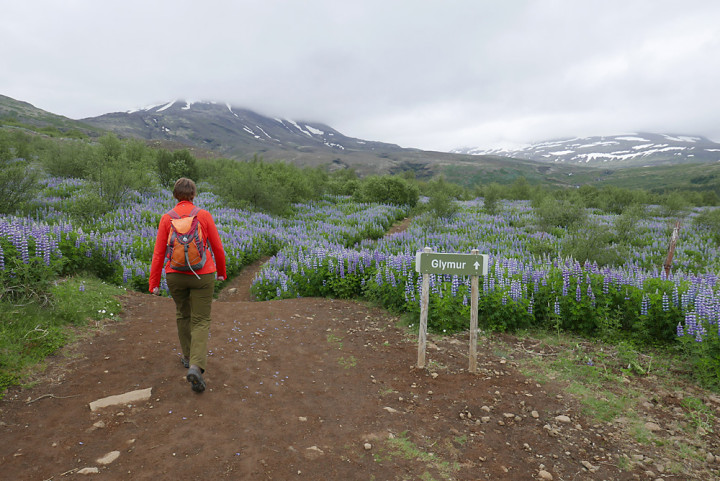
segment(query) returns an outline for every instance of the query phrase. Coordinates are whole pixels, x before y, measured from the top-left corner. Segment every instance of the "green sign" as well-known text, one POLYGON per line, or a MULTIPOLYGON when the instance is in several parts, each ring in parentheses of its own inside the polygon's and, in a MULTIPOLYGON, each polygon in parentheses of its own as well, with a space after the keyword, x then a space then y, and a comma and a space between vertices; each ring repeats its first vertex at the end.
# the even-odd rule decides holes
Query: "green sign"
POLYGON ((417 252, 416 257, 416 264, 415 268, 416 272, 423 274, 442 274, 464 276, 474 276, 487 275, 488 267, 488 254, 469 254, 447 253, 423 252, 417 252))

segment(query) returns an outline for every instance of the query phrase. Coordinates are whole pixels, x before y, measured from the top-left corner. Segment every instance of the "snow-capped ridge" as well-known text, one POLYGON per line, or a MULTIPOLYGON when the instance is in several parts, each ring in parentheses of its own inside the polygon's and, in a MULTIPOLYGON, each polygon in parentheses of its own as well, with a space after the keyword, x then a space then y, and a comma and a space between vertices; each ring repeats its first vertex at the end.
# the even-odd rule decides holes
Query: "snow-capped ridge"
POLYGON ((624 163, 624 165, 640 162, 644 165, 656 163, 709 162, 720 161, 720 145, 702 136, 646 133, 628 133, 618 135, 548 140, 517 149, 495 149, 469 148, 453 149, 451 153, 478 155, 493 155, 545 162, 593 164, 604 163, 624 163))

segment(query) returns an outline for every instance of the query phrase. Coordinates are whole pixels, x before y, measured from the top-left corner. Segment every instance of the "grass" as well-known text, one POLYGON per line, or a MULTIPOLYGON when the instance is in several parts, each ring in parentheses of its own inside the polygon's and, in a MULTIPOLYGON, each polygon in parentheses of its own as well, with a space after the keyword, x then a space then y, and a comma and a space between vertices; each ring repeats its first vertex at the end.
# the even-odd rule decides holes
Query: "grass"
MULTIPOLYGON (((407 431, 401 433, 397 436, 386 440, 381 448, 376 451, 373 455, 374 461, 379 463, 388 462, 392 462, 395 458, 419 462, 425 464, 426 469, 418 479, 430 481, 436 481, 430 471, 436 472, 440 479, 447 480, 454 479, 455 473, 459 470, 459 466, 457 462, 444 460, 442 455, 434 452, 430 452, 424 449, 411 440, 407 431)), ((467 440, 463 437, 459 437, 447 442, 451 444, 453 441, 463 445, 467 440)))
POLYGON ((709 433, 713 433, 713 426, 715 423, 715 417, 712 409, 703 403, 700 399, 693 397, 687 397, 682 400, 682 405, 686 410, 685 415, 688 421, 688 428, 692 429, 693 433, 703 435, 709 433))
POLYGON ((342 349, 343 347, 342 338, 339 337, 331 333, 326 336, 327 343, 331 345, 338 349, 342 349))
MULTIPOLYGON (((523 374, 539 383, 544 383, 553 380, 564 385, 564 391, 581 403, 583 414, 596 423, 613 423, 624 433, 623 438, 627 444, 656 450, 655 458, 662 459, 667 473, 681 474, 704 466, 706 452, 713 452, 718 416, 713 406, 706 404, 701 393, 692 397, 683 386, 691 386, 690 392, 694 392, 690 363, 681 353, 668 349, 648 349, 642 352, 627 341, 608 343, 597 340, 590 341, 563 332, 533 331, 521 333, 511 340, 493 338, 493 351, 498 355, 506 355, 506 351, 513 350, 511 356, 523 374), (684 415, 659 422, 663 428, 676 431, 672 438, 668 438, 665 432, 654 432, 646 423, 653 420, 654 415, 646 416, 642 405, 662 391, 677 394, 684 415)), ((617 465, 624 470, 634 469, 635 461, 621 455, 617 465)))
POLYGON ((0 399, 4 396, 5 390, 10 386, 20 384, 31 374, 43 368, 43 360, 74 339, 75 335, 72 327, 83 327, 93 322, 97 323, 105 319, 117 319, 122 306, 114 299, 125 291, 121 288, 108 285, 96 279, 83 277, 76 277, 59 281, 52 287, 50 295, 51 305, 46 307, 40 307, 34 304, 16 305, 6 301, 0 302, 0 346, 0 399))
POLYGON ((342 357, 338 360, 338 364, 345 369, 349 369, 356 366, 357 364, 357 360, 354 356, 350 355, 352 356, 346 357, 348 358, 342 357))

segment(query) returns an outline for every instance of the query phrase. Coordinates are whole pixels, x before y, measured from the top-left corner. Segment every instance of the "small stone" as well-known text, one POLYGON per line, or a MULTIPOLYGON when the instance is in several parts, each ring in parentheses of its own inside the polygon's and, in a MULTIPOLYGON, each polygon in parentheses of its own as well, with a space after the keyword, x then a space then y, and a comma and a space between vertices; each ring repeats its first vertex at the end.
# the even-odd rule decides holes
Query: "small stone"
POLYGON ((399 412, 395 409, 390 407, 384 407, 383 409, 388 412, 391 413, 397 413, 399 412))
POLYGON ((652 432, 660 431, 662 429, 659 424, 652 422, 646 422, 645 424, 645 428, 652 432))
POLYGON ((432 374, 431 372, 431 377, 434 379, 438 377, 438 373, 433 372, 432 374))
POLYGON ((540 470, 538 474, 540 478, 544 480, 551 481, 554 479, 552 474, 547 471, 543 470, 540 470))
POLYGON ((511 413, 504 413, 503 415, 504 417, 509 419, 510 418, 514 418, 515 416, 515 414, 511 413))
POLYGON ((598 468, 592 465, 590 462, 586 461, 582 461, 581 463, 588 471, 592 472, 596 472, 598 468))
POLYGON ((96 460, 97 463, 102 465, 106 465, 110 464, 120 457, 120 451, 111 451, 104 456, 96 460))
POLYGON ((93 427, 100 429, 101 428, 105 428, 106 426, 106 425, 104 421, 100 420, 93 424, 93 427))
POLYGON ((716 457, 711 453, 708 453, 706 456, 706 462, 711 463, 715 462, 716 461, 716 457))
POLYGON ((539 413, 537 411, 534 410, 531 412, 531 416, 536 419, 539 418, 539 413))
POLYGON ((312 460, 317 459, 322 456, 324 455, 324 451, 319 448, 316 446, 311 446, 311 447, 305 449, 305 457, 312 460))
POLYGON ((483 416, 485 417, 481 417, 481 421, 484 423, 486 423, 490 422, 490 419, 492 419, 488 416, 483 416))
POLYGON ((90 474, 98 474, 100 470, 96 467, 85 467, 87 468, 83 468, 76 472, 79 474, 87 475, 90 474))
POLYGON ((480 408, 482 411, 489 412, 491 411, 491 408, 485 405, 484 405, 480 408))
POLYGON ((570 423, 571 421, 571 420, 568 416, 564 415, 560 415, 555 417, 555 420, 562 423, 570 423))
POLYGON ((364 448, 367 452, 368 451, 372 449, 372 445, 369 443, 364 443, 364 448))
POLYGON ((305 422, 307 421, 307 417, 301 416, 297 419, 301 422, 305 422))

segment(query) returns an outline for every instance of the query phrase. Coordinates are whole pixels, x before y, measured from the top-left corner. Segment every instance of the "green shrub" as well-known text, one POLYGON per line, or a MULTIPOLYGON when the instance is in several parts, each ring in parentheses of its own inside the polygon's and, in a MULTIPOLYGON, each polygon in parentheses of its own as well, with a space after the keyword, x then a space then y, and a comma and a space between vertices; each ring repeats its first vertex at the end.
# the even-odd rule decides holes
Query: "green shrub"
POLYGON ((395 176, 372 176, 363 180, 355 193, 353 197, 357 202, 371 203, 371 202, 396 205, 400 206, 405 205, 412 207, 416 205, 419 198, 419 190, 416 185, 401 177, 395 176))

